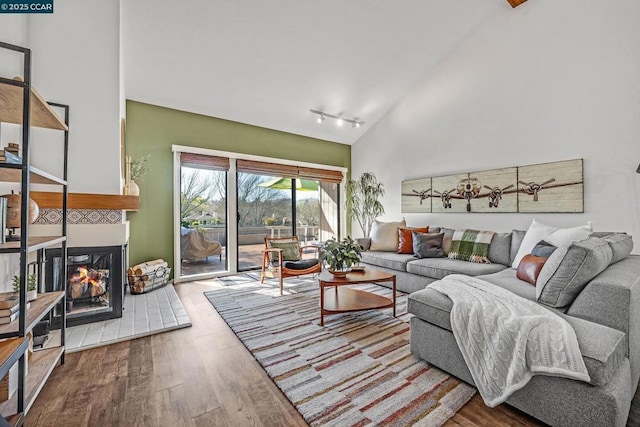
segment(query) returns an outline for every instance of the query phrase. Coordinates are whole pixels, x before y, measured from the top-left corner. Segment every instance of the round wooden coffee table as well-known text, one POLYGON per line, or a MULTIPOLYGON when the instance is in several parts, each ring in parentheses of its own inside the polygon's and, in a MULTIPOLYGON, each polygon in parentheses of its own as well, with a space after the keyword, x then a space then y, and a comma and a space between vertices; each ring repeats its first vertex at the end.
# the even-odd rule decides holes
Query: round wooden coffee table
POLYGON ((363 272, 352 272, 343 277, 336 277, 324 269, 319 275, 320 295, 320 325, 324 327, 324 315, 366 310, 386 308, 393 308, 393 316, 396 317, 396 278, 395 274, 387 273, 382 271, 367 267, 363 272), (367 283, 390 282, 393 284, 393 295, 391 299, 369 292, 345 287, 348 285, 367 283), (335 289, 326 289, 331 287, 335 289))

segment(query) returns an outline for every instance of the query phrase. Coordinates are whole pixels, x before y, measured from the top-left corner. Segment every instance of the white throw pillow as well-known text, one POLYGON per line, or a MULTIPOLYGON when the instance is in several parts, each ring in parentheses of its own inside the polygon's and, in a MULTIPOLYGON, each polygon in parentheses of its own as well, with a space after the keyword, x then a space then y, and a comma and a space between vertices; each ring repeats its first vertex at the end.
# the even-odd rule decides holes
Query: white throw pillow
POLYGON ((559 229, 546 236, 544 240, 554 246, 559 247, 569 247, 573 242, 585 240, 590 236, 593 231, 591 222, 588 222, 587 225, 578 227, 559 229))
POLYGON ((520 262, 525 255, 530 254, 534 246, 543 239, 554 246, 561 247, 569 246, 572 242, 587 239, 592 231, 592 225, 590 221, 584 226, 570 228, 560 229, 556 227, 547 225, 534 219, 531 224, 525 235, 515 258, 512 264, 512 268, 517 268, 520 262), (555 235, 554 243, 549 240, 549 237, 555 235))
POLYGON ((375 251, 390 251, 397 252, 398 246, 398 227, 406 227, 406 221, 404 220, 397 222, 383 222, 376 220, 372 226, 370 238, 371 238, 371 245, 370 250, 375 251))
POLYGON ((519 264, 523 257, 531 253, 532 249, 539 241, 544 240, 546 236, 559 229, 558 228, 544 224, 533 219, 532 223, 527 230, 517 253, 512 264, 512 267, 517 269, 519 264))

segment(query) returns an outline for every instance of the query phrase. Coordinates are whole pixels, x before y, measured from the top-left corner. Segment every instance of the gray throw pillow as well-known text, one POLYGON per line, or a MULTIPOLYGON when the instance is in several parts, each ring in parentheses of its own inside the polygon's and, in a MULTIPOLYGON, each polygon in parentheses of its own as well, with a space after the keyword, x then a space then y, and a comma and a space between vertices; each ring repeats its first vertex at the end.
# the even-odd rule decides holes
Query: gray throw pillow
POLYGON ((492 264, 493 263, 507 265, 511 264, 510 250, 511 246, 512 233, 496 233, 493 237, 490 244, 488 251, 488 257, 492 264))
POLYGON ((549 306, 558 308, 570 305, 576 297, 591 280, 607 268, 612 258, 612 252, 610 246, 603 238, 590 238, 579 242, 574 242, 570 246, 556 249, 548 259, 541 271, 536 283, 536 296, 539 302, 549 306))
POLYGON ((603 238, 609 245, 612 251, 612 259, 610 263, 611 265, 629 256, 633 248, 633 244, 632 237, 625 233, 615 233, 607 236, 603 238))
POLYGON ((536 244, 532 250, 531 255, 539 257, 550 257, 553 252, 558 248, 543 240, 536 244))
POLYGON ((511 265, 515 258, 518 253, 520 247, 526 233, 526 230, 517 230, 513 229, 512 232, 511 246, 510 255, 510 262, 506 265, 511 265))
POLYGON ((444 236, 444 233, 428 233, 412 232, 414 256, 418 258, 440 258, 444 257, 444 253, 442 249, 442 245, 444 236))
POLYGON ((444 233, 442 248, 445 257, 446 256, 447 256, 449 252, 452 242, 453 235, 455 231, 455 229, 448 228, 444 227, 440 227, 440 232, 444 233))

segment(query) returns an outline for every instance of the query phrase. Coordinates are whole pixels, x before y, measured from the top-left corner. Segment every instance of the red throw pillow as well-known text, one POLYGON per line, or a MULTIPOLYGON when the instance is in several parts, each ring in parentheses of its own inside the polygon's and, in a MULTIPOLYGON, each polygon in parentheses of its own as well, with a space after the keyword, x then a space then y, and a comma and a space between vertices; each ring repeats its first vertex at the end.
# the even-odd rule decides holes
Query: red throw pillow
POLYGON ((413 228, 412 227, 404 228, 398 227, 398 248, 397 253, 402 254, 414 254, 413 245, 412 235, 412 231, 424 233, 428 233, 430 227, 423 227, 413 228))
POLYGON ((529 254, 523 257, 518 266, 517 271, 517 277, 521 280, 525 281, 535 286, 540 272, 548 258, 549 257, 540 257, 529 254))

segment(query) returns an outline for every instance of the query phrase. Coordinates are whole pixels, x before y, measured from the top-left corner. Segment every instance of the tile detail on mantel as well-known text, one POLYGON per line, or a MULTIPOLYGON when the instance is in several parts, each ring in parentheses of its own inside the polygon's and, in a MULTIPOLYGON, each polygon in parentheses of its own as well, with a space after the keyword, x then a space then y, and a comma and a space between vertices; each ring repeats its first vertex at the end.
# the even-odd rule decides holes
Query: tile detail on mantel
MULTIPOLYGON (((116 224, 121 223, 123 218, 121 210, 80 209, 68 209, 68 213, 67 218, 68 224, 116 224)), ((62 220, 62 210, 54 208, 45 208, 40 210, 40 213, 34 224, 60 224, 62 220)))

